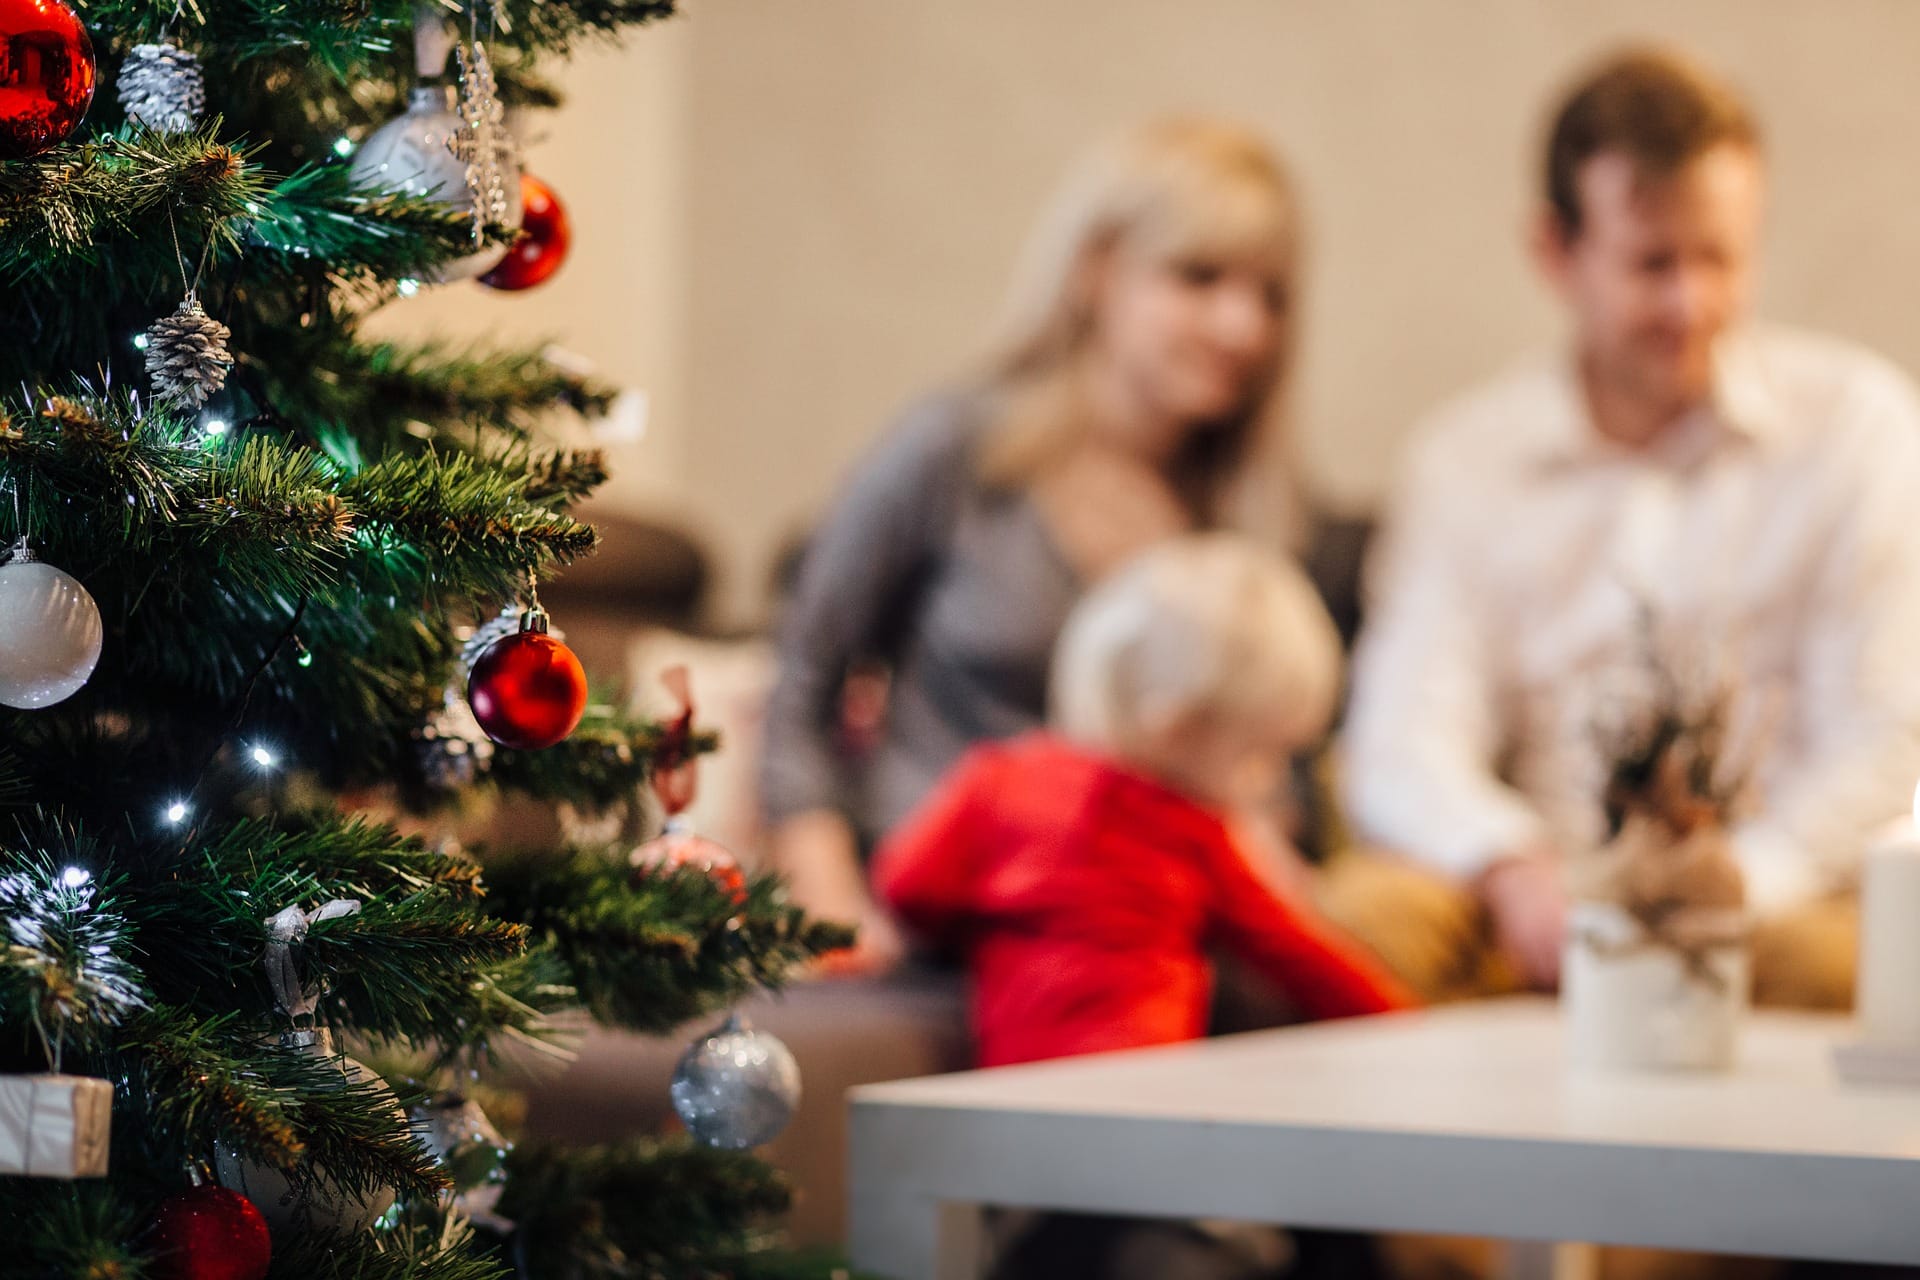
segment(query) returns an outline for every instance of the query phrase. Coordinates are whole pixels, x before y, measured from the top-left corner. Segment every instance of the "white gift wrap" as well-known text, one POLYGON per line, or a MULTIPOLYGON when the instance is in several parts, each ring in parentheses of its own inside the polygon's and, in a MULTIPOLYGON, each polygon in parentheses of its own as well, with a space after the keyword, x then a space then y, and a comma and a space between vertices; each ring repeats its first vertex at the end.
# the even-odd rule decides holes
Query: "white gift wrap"
POLYGON ((97 1177, 107 1174, 112 1086, 105 1079, 62 1075, 0 1075, 0 1174, 64 1178, 97 1177))
POLYGON ((1575 1069, 1606 1071, 1663 1070, 1729 1070, 1735 1063, 1738 1035, 1749 1000, 1750 962, 1747 946, 1735 942, 1716 946, 1705 952, 1705 965, 1717 981, 1708 981, 1670 947, 1654 943, 1627 912, 1611 904, 1578 901, 1571 907, 1562 989, 1568 1061, 1575 1069))

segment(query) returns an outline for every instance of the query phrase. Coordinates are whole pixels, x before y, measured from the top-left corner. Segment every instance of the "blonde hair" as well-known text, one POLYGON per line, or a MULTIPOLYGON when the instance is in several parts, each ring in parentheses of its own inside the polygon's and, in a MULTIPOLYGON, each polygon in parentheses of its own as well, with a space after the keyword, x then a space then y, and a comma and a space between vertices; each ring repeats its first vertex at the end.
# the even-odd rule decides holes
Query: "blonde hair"
POLYGON ((1323 734, 1332 716, 1341 680, 1341 650, 1334 626, 1311 583, 1293 563, 1235 535, 1220 533, 1184 536, 1155 546, 1092 589, 1072 611, 1054 650, 1051 683, 1051 721, 1065 736, 1128 759, 1141 759, 1167 727, 1186 718, 1208 719, 1262 731, 1290 747, 1304 746, 1323 734))
POLYGON ((1095 322, 1087 266, 1105 252, 1121 247, 1161 260, 1254 255, 1267 262, 1283 302, 1282 332, 1270 364, 1238 413, 1192 434, 1171 467, 1170 478, 1202 527, 1269 521, 1294 533, 1299 504, 1290 487, 1257 495, 1241 491, 1250 473, 1266 465, 1280 486, 1291 486, 1280 403, 1291 361, 1298 227, 1293 190, 1279 159, 1254 130, 1210 119, 1169 119, 1146 124, 1095 149, 1070 173, 1033 231, 1004 303, 998 341, 988 363, 988 380, 1001 394, 1000 415, 981 452, 980 473, 986 482, 1020 488, 1073 444, 1088 418, 1082 410, 1082 359, 1095 322))

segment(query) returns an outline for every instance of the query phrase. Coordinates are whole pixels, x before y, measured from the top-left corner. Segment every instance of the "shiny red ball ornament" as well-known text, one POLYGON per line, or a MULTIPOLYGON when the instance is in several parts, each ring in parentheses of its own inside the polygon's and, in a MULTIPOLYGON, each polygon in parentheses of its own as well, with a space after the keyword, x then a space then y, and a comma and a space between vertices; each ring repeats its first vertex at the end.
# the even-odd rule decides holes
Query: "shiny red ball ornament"
POLYGON ((571 243, 571 229, 567 213, 552 190, 541 180, 523 172, 521 178, 523 216, 520 233, 501 261, 479 279, 481 283, 500 290, 515 291, 527 289, 543 283, 555 273, 566 259, 571 243))
POLYGON ((269 1268, 272 1253, 269 1229, 262 1214, 243 1194, 219 1185, 198 1185, 163 1202, 155 1214, 151 1239, 151 1276, 156 1280, 262 1280, 269 1268))
POLYGON ((95 91, 96 65, 90 39, 77 13, 59 0, 0 0, 0 161, 34 156, 64 140, 83 119, 95 91))
POLYGON ((635 869, 630 881, 637 886, 650 876, 677 871, 687 867, 697 868, 738 906, 744 904, 748 897, 746 876, 734 854, 718 842, 697 834, 682 816, 668 819, 665 831, 636 848, 629 854, 629 864, 635 869))
POLYGON ((585 711, 588 691, 583 668, 571 650, 548 634, 548 616, 537 608, 523 615, 520 632, 500 638, 483 650, 472 664, 467 694, 478 724, 495 743, 512 748, 534 750, 550 747, 570 735, 585 711))

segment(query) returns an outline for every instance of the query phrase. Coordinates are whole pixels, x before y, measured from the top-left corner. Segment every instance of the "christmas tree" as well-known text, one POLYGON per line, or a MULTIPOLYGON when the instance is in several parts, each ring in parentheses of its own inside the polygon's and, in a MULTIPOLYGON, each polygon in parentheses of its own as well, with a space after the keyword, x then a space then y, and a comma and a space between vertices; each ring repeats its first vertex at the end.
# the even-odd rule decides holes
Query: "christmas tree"
POLYGON ((584 676, 538 606, 538 581, 593 548, 594 532, 568 511, 604 479, 598 456, 541 443, 552 414, 602 412, 613 392, 534 353, 374 341, 362 333, 369 312, 421 288, 523 287, 542 279, 566 244, 549 196, 520 172, 506 109, 553 105, 535 60, 669 14, 667 0, 464 0, 432 7, 376 0, 0 0, 0 922, 0 1207, 7 1276, 398 1278, 693 1276, 773 1273, 766 1226, 787 1190, 742 1144, 778 1122, 782 1098, 705 1097, 707 1134, 568 1151, 503 1141, 475 1100, 504 1065, 564 1049, 563 1012, 662 1034, 848 940, 708 856, 630 859, 627 848, 559 847, 478 855, 435 837, 447 808, 473 787, 591 812, 629 804, 711 745, 685 718, 652 723, 589 701, 584 676))

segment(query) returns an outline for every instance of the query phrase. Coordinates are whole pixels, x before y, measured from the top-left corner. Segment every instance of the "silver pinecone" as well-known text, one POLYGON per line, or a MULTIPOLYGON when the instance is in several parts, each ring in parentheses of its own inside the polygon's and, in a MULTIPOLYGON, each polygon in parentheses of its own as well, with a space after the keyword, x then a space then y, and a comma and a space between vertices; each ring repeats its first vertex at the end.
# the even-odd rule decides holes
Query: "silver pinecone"
POLYGON ((116 83, 120 103, 128 119, 163 132, 185 132, 197 126, 205 112, 204 76, 196 56, 172 44, 136 44, 122 65, 116 83))
POLYGON ((173 314, 159 319, 147 331, 146 368, 158 397, 181 400, 197 408, 222 387, 234 362, 226 344, 231 334, 228 327, 207 315, 191 292, 173 314))

